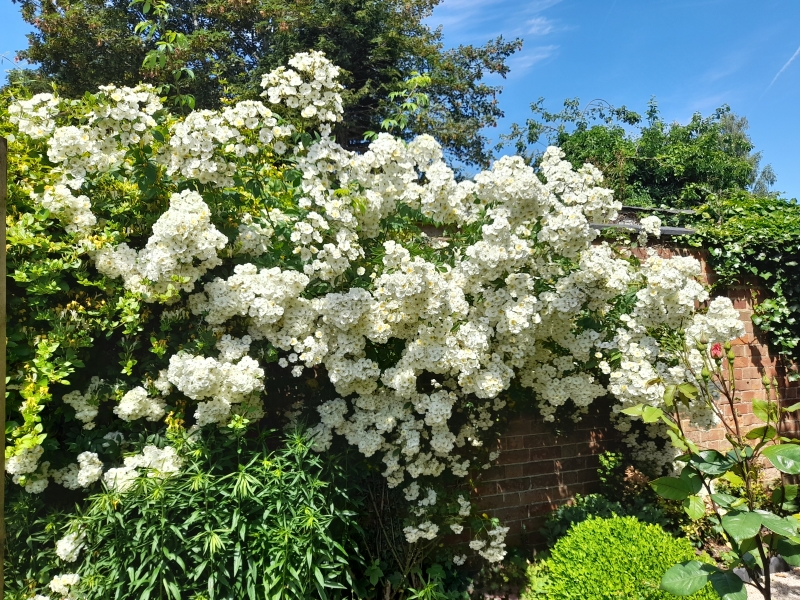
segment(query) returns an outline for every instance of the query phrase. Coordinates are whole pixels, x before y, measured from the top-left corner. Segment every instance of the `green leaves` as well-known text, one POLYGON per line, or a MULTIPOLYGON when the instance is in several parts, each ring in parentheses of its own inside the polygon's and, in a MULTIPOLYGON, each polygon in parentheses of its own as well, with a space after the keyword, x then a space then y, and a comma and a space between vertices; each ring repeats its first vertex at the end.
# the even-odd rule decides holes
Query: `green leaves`
MULTIPOLYGON (((358 528, 346 494, 351 492, 331 483, 331 471, 323 467, 323 459, 308 449, 308 439, 292 436, 276 452, 269 452, 267 435, 239 438, 218 430, 197 441, 183 471, 165 480, 142 475, 119 503, 110 492, 93 497, 80 524, 87 533, 88 550, 81 555, 80 573, 91 572, 99 576, 92 597, 105 598, 124 597, 177 599, 201 595, 208 598, 264 598, 264 589, 271 590, 267 597, 288 598, 343 598, 336 590, 354 590, 351 570, 363 564, 356 540, 358 528), (200 474, 208 482, 202 487, 194 484, 200 474), (283 477, 271 477, 278 470, 283 477)), ((379 564, 375 564, 367 576, 373 579, 382 576, 379 564)))
POLYGON ((661 477, 649 483, 656 493, 667 499, 681 501, 698 492, 702 487, 702 481, 692 469, 685 468, 682 472, 680 477, 661 477))
POLYGON ((690 464, 700 472, 707 475, 716 476, 722 475, 733 467, 735 463, 731 458, 720 453, 714 450, 706 450, 691 455, 690 464))
POLYGON ((747 591, 741 578, 734 573, 729 571, 718 571, 710 575, 710 581, 715 592, 719 595, 721 600, 747 600, 748 596, 747 591))
POLYGON ((683 479, 675 477, 661 477, 650 482, 651 488, 660 496, 669 500, 673 500, 682 501, 695 492, 690 484, 683 479))
POLYGON ((759 533, 762 523, 762 518, 759 513, 744 511, 731 511, 722 517, 722 525, 725 531, 738 542, 751 538, 759 533))
POLYGON ((800 445, 794 444, 780 444, 768 446, 762 450, 762 454, 775 468, 784 473, 792 475, 796 475, 800 474, 800 445))
POLYGON ((777 422, 778 418, 778 409, 776 403, 765 400, 759 400, 757 399, 752 401, 752 406, 753 414, 763 422, 777 422))
POLYGON ((798 492, 798 485, 794 484, 788 484, 790 485, 781 486, 776 488, 772 491, 771 498, 773 504, 783 507, 786 505, 791 505, 791 507, 788 506, 784 509, 794 512, 796 511, 796 505, 792 502, 797 498, 798 492))
POLYGON ((709 582, 722 600, 747 600, 747 592, 741 579, 731 571, 722 571, 715 566, 702 563, 698 561, 685 561, 668 569, 662 578, 660 588, 665 591, 678 596, 689 596, 700 590, 709 582))
POLYGON ((683 500, 682 505, 687 515, 693 520, 697 520, 701 518, 705 515, 705 505, 702 499, 698 495, 693 495, 683 500))
POLYGON ((800 523, 793 517, 789 517, 783 518, 771 513, 763 511, 758 511, 761 520, 761 524, 765 527, 778 534, 787 537, 793 537, 797 535, 798 526, 800 523))
POLYGON ((776 547, 777 551, 786 561, 790 565, 794 567, 800 567, 800 540, 796 539, 788 540, 790 539, 779 539, 776 547))
POLYGON ((695 560, 683 562, 675 565, 666 571, 661 580, 660 589, 678 596, 688 596, 702 589, 709 581, 710 575, 719 570, 715 567, 695 560))
POLYGON ((762 426, 755 428, 747 433, 745 437, 750 440, 755 440, 759 439, 770 440, 774 439, 776 437, 777 433, 776 429, 771 425, 769 426, 762 426))

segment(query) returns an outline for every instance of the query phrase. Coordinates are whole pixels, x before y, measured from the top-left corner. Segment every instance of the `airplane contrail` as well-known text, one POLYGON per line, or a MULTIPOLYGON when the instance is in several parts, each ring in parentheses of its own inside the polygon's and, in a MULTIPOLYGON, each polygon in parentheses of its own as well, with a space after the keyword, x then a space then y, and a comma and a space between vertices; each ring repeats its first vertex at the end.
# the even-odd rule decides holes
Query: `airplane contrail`
POLYGON ((797 57, 800 53, 800 46, 792 56, 783 66, 775 76, 769 85, 767 89, 768 91, 783 72, 784 72, 797 57))

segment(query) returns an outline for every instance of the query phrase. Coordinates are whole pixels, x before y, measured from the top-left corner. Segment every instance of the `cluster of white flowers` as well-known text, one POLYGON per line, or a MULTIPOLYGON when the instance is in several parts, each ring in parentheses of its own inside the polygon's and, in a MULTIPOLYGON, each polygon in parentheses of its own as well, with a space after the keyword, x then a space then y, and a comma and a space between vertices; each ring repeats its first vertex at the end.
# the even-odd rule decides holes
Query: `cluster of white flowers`
POLYGON ((81 551, 85 546, 86 533, 83 529, 78 529, 69 533, 56 542, 56 554, 62 561, 69 562, 75 562, 78 558, 81 551))
POLYGON ((174 124, 170 131, 171 136, 167 145, 162 147, 159 160, 165 166, 169 175, 179 174, 188 179, 195 179, 202 183, 209 183, 219 187, 233 186, 236 169, 235 158, 259 154, 261 146, 271 144, 274 151, 279 154, 285 152, 286 145, 280 140, 290 135, 293 131, 290 126, 280 125, 276 116, 259 101, 245 101, 219 111, 204 110, 191 112, 185 119, 174 124))
POLYGON ((86 392, 82 394, 79 390, 75 390, 61 397, 63 401, 74 408, 76 413, 76 418, 84 423, 83 428, 87 430, 92 430, 95 426, 94 421, 99 411, 99 404, 103 401, 109 399, 109 394, 105 389, 105 382, 95 375, 91 380, 86 392))
POLYGON ((303 118, 317 120, 321 122, 336 122, 340 120, 343 111, 341 94, 342 86, 338 82, 339 69, 326 59, 324 53, 316 51, 308 53, 298 53, 287 62, 292 68, 280 67, 263 76, 261 86, 266 89, 261 96, 267 96, 272 104, 283 104, 289 108, 298 109, 303 118))
POLYGON ((140 386, 132 389, 124 394, 118 405, 114 407, 114 413, 120 418, 125 421, 132 421, 137 419, 144 418, 149 421, 158 421, 165 415, 165 403, 163 399, 149 396, 147 390, 140 386))
POLYGON ((508 527, 496 526, 486 532, 486 538, 474 538, 469 543, 469 547, 489 562, 498 562, 502 561, 506 554, 506 545, 504 540, 509 529, 508 527))
POLYGON ((86 123, 79 126, 70 125, 54 129, 48 141, 48 158, 59 166, 57 170, 62 176, 62 182, 75 190, 80 188, 89 174, 111 172, 123 164, 126 152, 130 145, 146 144, 152 140, 149 130, 157 124, 153 115, 163 107, 152 86, 140 85, 134 88, 109 86, 101 87, 92 110, 87 115, 86 123))
POLYGON ((657 238, 660 238, 661 234, 661 227, 662 223, 659 217, 655 216, 649 216, 641 219, 640 223, 642 231, 647 235, 657 238))
POLYGON ((39 460, 44 453, 44 448, 40 445, 35 445, 37 446, 25 448, 11 457, 7 457, 5 463, 5 468, 6 472, 13 476, 24 475, 36 471, 39 460))
POLYGON ((78 585, 80 581, 80 575, 73 573, 63 574, 52 577, 54 578, 49 582, 49 588, 55 593, 62 595, 65 600, 71 600, 77 597, 72 594, 72 589, 78 585))
POLYGON ((148 477, 166 477, 180 471, 183 462, 174 447, 166 446, 162 449, 152 445, 146 445, 141 454, 125 457, 123 467, 109 469, 103 476, 106 486, 121 493, 129 490, 141 469, 145 469, 148 477))
POLYGON ((744 335, 744 327, 738 311, 732 305, 728 298, 718 297, 711 301, 705 314, 697 313, 693 315, 692 322, 686 329, 685 334, 687 343, 690 347, 698 342, 705 344, 724 343, 738 338, 744 335))
POLYGON ((73 489, 86 488, 100 479, 103 473, 103 463, 95 452, 85 451, 78 455, 77 459, 78 463, 72 463, 63 468, 50 471, 49 474, 55 482, 68 489, 73 489))
POLYGON ((104 247, 96 253, 95 262, 97 269, 103 274, 112 278, 122 277, 126 288, 143 294, 146 300, 154 301, 159 294, 166 295, 177 290, 192 291, 197 280, 210 269, 222 264, 217 252, 226 246, 228 239, 211 223, 209 208, 197 192, 186 190, 171 196, 169 209, 161 215, 153 226, 151 235, 144 249, 138 252, 124 243, 113 249, 104 247))
POLYGON ((19 100, 8 107, 10 123, 16 125, 20 133, 28 135, 35 140, 48 137, 56 126, 55 117, 59 114, 61 100, 50 93, 40 93, 27 100, 19 100))
POLYGON ((249 356, 245 355, 249 348, 249 339, 237 340, 228 336, 217 345, 221 352, 219 360, 212 358, 179 353, 171 357, 167 374, 168 379, 180 391, 193 400, 200 400, 194 416, 198 427, 213 423, 223 425, 227 423, 232 412, 255 420, 264 415, 263 407, 259 394, 264 388, 264 371, 256 360, 249 356))
POLYGON ((438 526, 429 521, 425 521, 417 525, 412 526, 408 526, 403 529, 406 539, 410 543, 415 543, 420 539, 432 540, 436 538, 439 530, 438 526))
MULTIPOLYGON (((616 428, 628 433, 625 440, 641 463, 661 468, 670 462, 676 452, 660 448, 664 445, 655 443, 658 437, 666 437, 665 427, 657 423, 647 425, 645 438, 631 431, 630 419, 618 413, 623 409, 641 404, 660 407, 666 387, 687 382, 698 384, 697 377, 703 369, 703 357, 697 343, 727 342, 744 334, 744 327, 729 298, 719 297, 712 300, 705 314, 695 312, 695 306, 708 300, 708 292, 698 281, 700 262, 689 257, 662 258, 652 253, 642 265, 637 275, 641 283, 633 310, 620 318, 625 327, 618 328, 614 340, 600 345, 620 352, 621 358, 615 370, 605 360, 599 365, 610 377, 609 390, 620 403, 612 407, 617 416, 616 428), (680 364, 674 365, 675 357, 661 347, 658 341, 647 333, 663 327, 675 331, 685 330, 686 357, 689 362, 688 368, 680 364)), ((703 403, 694 403, 682 410, 682 416, 696 427, 706 429, 715 425, 716 417, 703 403)))
POLYGON ((89 231, 96 223, 96 218, 91 209, 91 203, 88 197, 84 195, 75 196, 68 186, 59 183, 54 186, 48 186, 42 194, 31 193, 34 200, 62 222, 67 232, 74 233, 89 231))

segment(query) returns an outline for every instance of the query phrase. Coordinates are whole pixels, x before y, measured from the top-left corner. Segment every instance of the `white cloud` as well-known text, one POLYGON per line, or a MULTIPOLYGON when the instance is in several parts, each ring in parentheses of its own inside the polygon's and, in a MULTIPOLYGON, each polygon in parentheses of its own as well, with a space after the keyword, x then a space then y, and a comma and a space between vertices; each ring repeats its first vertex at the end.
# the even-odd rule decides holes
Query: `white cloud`
POLYGON ((509 60, 509 66, 511 70, 509 76, 511 78, 520 75, 524 73, 536 64, 541 62, 553 56, 557 53, 559 45, 547 45, 545 46, 539 46, 525 49, 518 55, 509 60))
POLYGON ((525 35, 542 36, 549 34, 555 30, 555 26, 553 21, 543 16, 539 16, 527 21, 525 28, 525 35))
POLYGON ((516 0, 443 0, 434 10, 432 16, 425 20, 433 27, 442 26, 446 37, 452 40, 458 38, 458 43, 476 43, 478 36, 482 40, 501 34, 507 35, 543 35, 556 30, 554 23, 547 18, 538 16, 541 12, 561 2, 561 0, 534 0, 523 5, 516 0))

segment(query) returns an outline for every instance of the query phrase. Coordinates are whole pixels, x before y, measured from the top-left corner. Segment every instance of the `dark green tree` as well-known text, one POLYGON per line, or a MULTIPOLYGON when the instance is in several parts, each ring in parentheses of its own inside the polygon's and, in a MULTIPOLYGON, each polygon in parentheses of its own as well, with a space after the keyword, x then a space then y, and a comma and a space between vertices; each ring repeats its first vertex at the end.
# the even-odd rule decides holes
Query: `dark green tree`
POLYGON ((409 122, 408 135, 422 130, 435 131, 453 158, 466 164, 487 165, 491 155, 483 129, 495 125, 502 114, 496 99, 502 88, 483 83, 484 75, 508 73, 506 59, 522 46, 520 40, 506 41, 499 37, 483 46, 465 46, 444 50, 441 29, 432 30, 423 22, 440 0, 173 0, 168 3, 161 0, 18 0, 24 19, 34 27, 28 46, 18 56, 38 65, 42 75, 53 79, 65 96, 78 97, 102 84, 132 85, 140 81, 169 86, 170 95, 192 98, 197 108, 212 108, 233 99, 257 98, 263 74, 285 63, 292 54, 312 49, 324 51, 330 60, 342 68, 342 80, 347 87, 345 124, 336 133, 341 142, 359 143, 367 130, 379 130, 381 121, 395 109, 389 99, 415 71, 430 76, 429 103, 422 114, 409 122))

